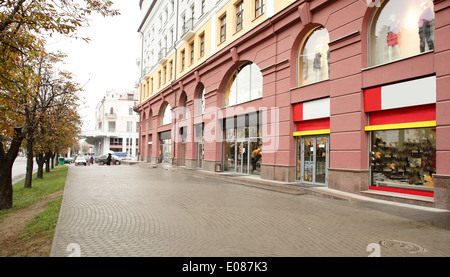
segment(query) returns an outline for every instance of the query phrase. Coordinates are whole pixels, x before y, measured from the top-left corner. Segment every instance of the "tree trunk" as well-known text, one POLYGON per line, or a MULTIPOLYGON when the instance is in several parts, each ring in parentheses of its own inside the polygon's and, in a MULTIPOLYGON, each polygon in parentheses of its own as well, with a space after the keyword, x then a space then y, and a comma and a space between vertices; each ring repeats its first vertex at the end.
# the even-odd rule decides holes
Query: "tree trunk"
POLYGON ((9 150, 5 153, 3 149, 3 144, 0 140, 0 210, 12 208, 13 202, 12 172, 12 168, 15 160, 20 149, 23 138, 21 134, 16 134, 16 136, 12 139, 9 150))
POLYGON ((31 188, 32 186, 33 165, 33 140, 31 139, 27 139, 27 148, 26 146, 27 152, 27 161, 26 174, 24 188, 31 188))
POLYGON ((0 210, 4 209, 8 209, 12 208, 13 193, 12 182, 12 164, 9 163, 6 158, 1 158, 0 161, 0 210))
POLYGON ((42 179, 43 179, 44 165, 45 160, 44 159, 44 155, 43 153, 39 153, 36 157, 36 161, 38 166, 37 174, 37 178, 42 179))
POLYGON ((50 163, 51 153, 49 152, 47 152, 44 157, 45 163, 45 172, 48 172, 46 173, 50 172, 50 163))

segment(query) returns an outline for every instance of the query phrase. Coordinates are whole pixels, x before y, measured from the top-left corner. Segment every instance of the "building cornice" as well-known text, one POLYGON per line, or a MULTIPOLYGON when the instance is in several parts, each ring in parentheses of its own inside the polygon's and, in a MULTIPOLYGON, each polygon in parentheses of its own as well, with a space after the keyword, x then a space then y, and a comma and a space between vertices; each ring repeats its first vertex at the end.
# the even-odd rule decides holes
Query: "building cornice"
MULTIPOLYGON (((142 28, 143 28, 143 27, 155 5, 157 1, 158 0, 153 0, 152 3, 143 19, 137 31, 138 32, 140 33, 142 28)), ((143 0, 141 0, 140 2, 140 6, 142 9, 141 3, 142 5, 143 0)))

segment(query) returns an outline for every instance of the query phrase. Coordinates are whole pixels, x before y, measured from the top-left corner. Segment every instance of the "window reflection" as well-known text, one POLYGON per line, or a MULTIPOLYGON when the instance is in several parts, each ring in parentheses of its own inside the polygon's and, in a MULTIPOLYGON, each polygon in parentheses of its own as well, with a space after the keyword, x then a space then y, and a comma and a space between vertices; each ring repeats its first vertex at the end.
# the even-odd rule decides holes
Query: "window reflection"
POLYGON ((386 1, 386 4, 375 12, 370 29, 369 41, 370 60, 369 62, 371 66, 382 64, 422 53, 428 51, 434 50, 434 8, 432 0, 396 0, 394 1, 386 1))
POLYGON ((172 123, 172 112, 170 104, 166 104, 166 105, 163 110, 162 115, 161 125, 164 125, 172 123))
POLYGON ((301 48, 299 56, 299 85, 304 85, 329 79, 330 69, 329 35, 328 32, 324 27, 320 26, 312 31, 301 48))
POLYGON ((198 96, 196 100, 195 99, 196 105, 196 115, 206 114, 205 113, 205 88, 202 83, 198 90, 198 96))
POLYGON ((234 72, 225 90, 224 101, 224 106, 229 106, 238 104, 253 100, 262 97, 263 81, 262 73, 258 67, 254 63, 250 63, 240 67, 234 72))

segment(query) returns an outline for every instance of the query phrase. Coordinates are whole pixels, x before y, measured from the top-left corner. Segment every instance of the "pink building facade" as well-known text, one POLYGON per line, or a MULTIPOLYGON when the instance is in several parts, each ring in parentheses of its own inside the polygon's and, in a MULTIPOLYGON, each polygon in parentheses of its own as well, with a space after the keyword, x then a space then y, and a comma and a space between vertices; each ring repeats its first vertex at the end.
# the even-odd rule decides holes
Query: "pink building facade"
POLYGON ((178 78, 166 89, 142 103, 136 109, 140 115, 139 147, 141 160, 212 172, 256 175, 263 179, 289 182, 295 185, 309 184, 384 199, 450 210, 450 56, 450 1, 417 1, 313 0, 309 1, 297 1, 239 38, 188 73, 178 78))

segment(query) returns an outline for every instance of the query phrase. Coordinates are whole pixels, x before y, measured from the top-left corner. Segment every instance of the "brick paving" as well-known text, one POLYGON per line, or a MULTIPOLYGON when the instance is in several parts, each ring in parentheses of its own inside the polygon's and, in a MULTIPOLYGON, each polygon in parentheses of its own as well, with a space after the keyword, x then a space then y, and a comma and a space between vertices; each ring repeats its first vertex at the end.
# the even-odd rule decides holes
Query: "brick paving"
POLYGON ((367 257, 373 252, 367 250, 368 244, 375 243, 382 257, 450 257, 450 212, 426 208, 393 205, 380 201, 350 201, 331 199, 305 194, 296 195, 271 191, 190 174, 182 170, 170 170, 132 165, 108 166, 93 165, 89 167, 71 167, 68 174, 61 210, 56 229, 51 253, 52 257, 64 257, 77 254, 83 257, 367 257), (75 250, 67 246, 74 245, 80 247, 75 250))

